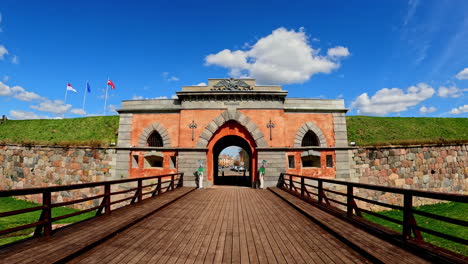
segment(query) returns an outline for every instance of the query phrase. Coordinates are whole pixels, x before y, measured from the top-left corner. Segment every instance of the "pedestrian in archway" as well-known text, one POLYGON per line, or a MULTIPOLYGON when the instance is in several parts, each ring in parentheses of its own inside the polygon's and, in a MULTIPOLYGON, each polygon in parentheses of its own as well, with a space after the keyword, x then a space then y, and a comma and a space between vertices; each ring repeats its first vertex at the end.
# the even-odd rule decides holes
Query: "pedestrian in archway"
POLYGON ((198 178, 198 188, 202 189, 203 188, 203 184, 204 170, 203 164, 201 160, 198 160, 198 168, 197 172, 198 178))
POLYGON ((259 173, 259 177, 260 189, 263 189, 264 187, 264 178, 266 170, 266 162, 267 161, 263 160, 261 165, 258 171, 259 173))

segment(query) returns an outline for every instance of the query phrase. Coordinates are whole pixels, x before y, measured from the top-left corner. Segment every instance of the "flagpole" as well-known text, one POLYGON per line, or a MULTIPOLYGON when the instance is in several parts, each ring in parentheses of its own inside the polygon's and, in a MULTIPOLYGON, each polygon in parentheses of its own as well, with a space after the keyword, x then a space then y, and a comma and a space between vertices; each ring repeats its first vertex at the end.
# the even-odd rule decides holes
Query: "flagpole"
MULTIPOLYGON (((64 101, 64 105, 66 105, 67 96, 68 90, 68 83, 67 85, 65 95, 64 101)), ((64 112, 62 118, 64 118, 65 113, 64 112)))
POLYGON ((68 87, 69 86, 67 86, 65 94, 64 103, 65 105, 66 103, 67 97, 68 87))
POLYGON ((85 84, 84 90, 83 105, 83 110, 85 114, 85 105, 86 99, 87 89, 88 79, 85 84))
POLYGON ((107 100, 108 94, 108 90, 109 84, 108 86, 109 78, 108 76, 108 82, 106 84, 106 91, 105 98, 104 111, 104 115, 106 115, 106 110, 107 100))

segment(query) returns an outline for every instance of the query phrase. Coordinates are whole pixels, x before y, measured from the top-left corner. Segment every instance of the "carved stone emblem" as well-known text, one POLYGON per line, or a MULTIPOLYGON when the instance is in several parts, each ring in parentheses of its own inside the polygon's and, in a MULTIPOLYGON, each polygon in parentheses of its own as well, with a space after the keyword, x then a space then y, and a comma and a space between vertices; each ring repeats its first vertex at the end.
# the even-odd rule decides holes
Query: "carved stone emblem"
POLYGON ((220 91, 226 91, 245 90, 253 90, 253 88, 242 80, 233 78, 228 78, 230 79, 226 79, 222 80, 216 84, 215 84, 211 90, 220 91))

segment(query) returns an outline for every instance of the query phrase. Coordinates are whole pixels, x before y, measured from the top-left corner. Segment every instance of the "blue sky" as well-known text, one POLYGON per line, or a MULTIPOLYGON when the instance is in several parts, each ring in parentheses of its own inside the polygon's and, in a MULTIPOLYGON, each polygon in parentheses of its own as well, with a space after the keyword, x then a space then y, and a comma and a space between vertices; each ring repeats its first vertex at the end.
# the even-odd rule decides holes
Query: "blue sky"
POLYGON ((86 98, 86 115, 102 115, 104 111, 104 92, 108 75, 116 86, 116 90, 109 91, 107 114, 116 114, 113 109, 118 108, 122 100, 165 97, 170 98, 183 86, 204 83, 208 78, 237 77, 252 77, 264 84, 282 84, 291 97, 344 99, 350 115, 468 117, 468 1, 454 0, 366 1, 238 1, 229 3, 224 1, 43 1, 4 0, 0 4, 0 112, 14 119, 76 117, 83 116, 82 104, 85 81, 89 80, 92 91, 86 98), (67 101, 63 103, 66 83, 71 83, 79 94, 69 93, 67 101))
POLYGON ((242 148, 235 146, 231 146, 227 147, 221 151, 220 155, 227 155, 235 157, 235 156, 239 156, 239 152, 243 149, 242 148))

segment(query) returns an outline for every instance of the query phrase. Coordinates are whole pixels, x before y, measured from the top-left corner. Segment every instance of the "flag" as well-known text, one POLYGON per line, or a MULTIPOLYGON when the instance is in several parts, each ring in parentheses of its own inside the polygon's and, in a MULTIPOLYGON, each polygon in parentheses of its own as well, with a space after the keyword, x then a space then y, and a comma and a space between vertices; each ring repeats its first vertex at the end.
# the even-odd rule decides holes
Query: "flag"
POLYGON ((86 82, 86 89, 89 94, 91 92, 91 88, 90 87, 89 82, 86 82))
POLYGON ((108 80, 107 85, 110 85, 111 87, 111 89, 115 89, 115 87, 114 83, 110 80, 108 80))
POLYGON ((67 83, 67 87, 66 90, 71 91, 75 92, 73 93, 78 93, 77 90, 76 90, 72 87, 70 83, 67 83))

